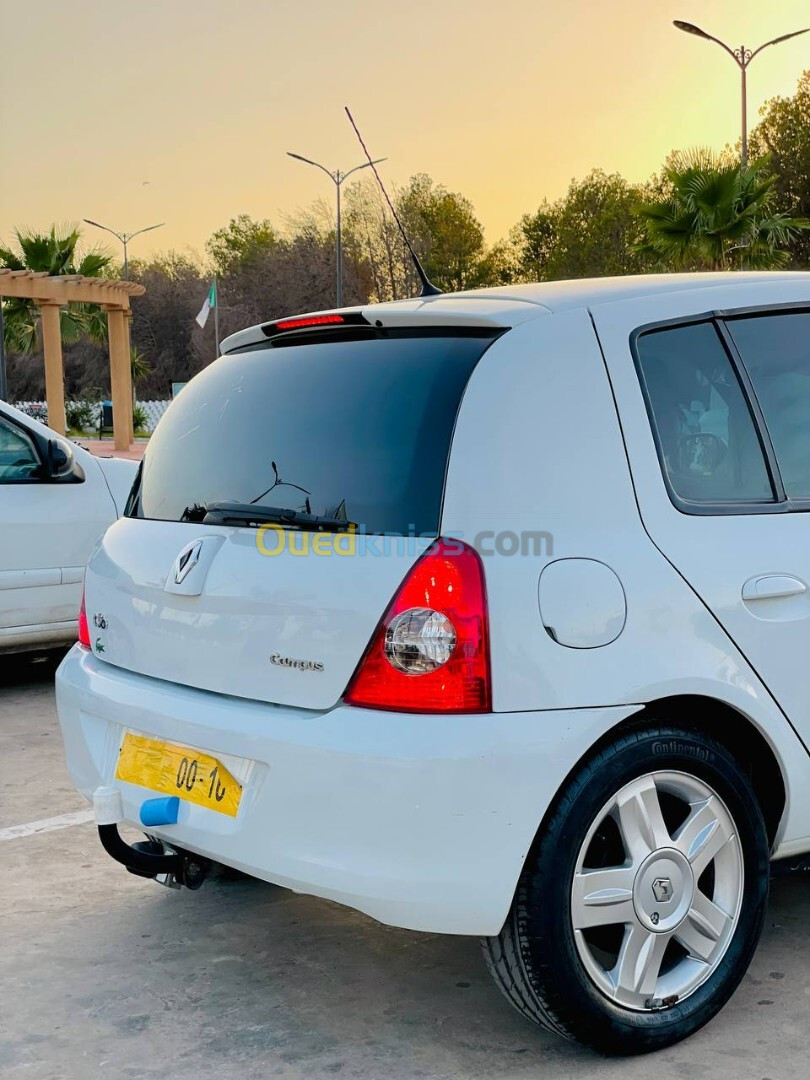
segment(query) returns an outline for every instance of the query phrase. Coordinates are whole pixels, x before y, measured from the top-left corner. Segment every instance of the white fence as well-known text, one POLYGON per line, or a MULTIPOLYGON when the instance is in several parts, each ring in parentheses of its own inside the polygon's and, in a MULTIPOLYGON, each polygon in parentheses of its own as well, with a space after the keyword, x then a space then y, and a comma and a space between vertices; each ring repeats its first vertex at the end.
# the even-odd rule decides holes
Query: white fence
POLYGON ((170 400, 154 400, 152 401, 140 401, 136 403, 143 408, 147 417, 147 422, 146 431, 152 432, 165 411, 170 404, 170 400))
MULTIPOLYGON (((143 409, 147 420, 145 430, 151 434, 170 402, 169 400, 153 400, 151 401, 138 401, 136 405, 143 409)), ((44 401, 27 401, 10 403, 16 408, 42 421, 47 423, 47 407, 44 401)), ((96 427, 98 423, 98 412, 99 406, 98 402, 68 401, 65 406, 69 407, 75 405, 87 405, 92 410, 96 427)))

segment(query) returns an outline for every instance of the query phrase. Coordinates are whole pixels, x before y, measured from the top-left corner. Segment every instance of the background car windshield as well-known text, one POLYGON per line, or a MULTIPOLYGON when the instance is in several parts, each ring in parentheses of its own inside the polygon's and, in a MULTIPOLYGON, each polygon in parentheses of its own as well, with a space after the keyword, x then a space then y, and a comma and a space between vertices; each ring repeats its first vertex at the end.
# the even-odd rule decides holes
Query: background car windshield
POLYGON ((182 390, 161 421, 145 456, 140 489, 130 511, 134 516, 179 521, 187 509, 220 501, 258 504, 345 518, 373 533, 437 533, 451 434, 463 391, 473 367, 493 339, 492 333, 410 334, 390 332, 384 336, 270 347, 220 358, 182 390))

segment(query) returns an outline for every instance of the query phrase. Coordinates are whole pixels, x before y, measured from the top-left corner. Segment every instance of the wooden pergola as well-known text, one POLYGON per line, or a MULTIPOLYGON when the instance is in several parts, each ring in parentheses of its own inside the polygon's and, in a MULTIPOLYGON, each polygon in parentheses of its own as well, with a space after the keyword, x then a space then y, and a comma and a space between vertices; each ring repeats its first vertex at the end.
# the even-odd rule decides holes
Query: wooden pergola
POLYGON ((60 309, 71 303, 97 303, 107 312, 110 365, 110 377, 115 449, 128 449, 133 440, 132 392, 130 344, 131 297, 143 295, 146 289, 138 283, 87 277, 80 275, 52 276, 27 270, 11 270, 0 267, 0 296, 34 300, 40 311, 49 427, 64 436, 66 430, 63 359, 60 325, 60 309))

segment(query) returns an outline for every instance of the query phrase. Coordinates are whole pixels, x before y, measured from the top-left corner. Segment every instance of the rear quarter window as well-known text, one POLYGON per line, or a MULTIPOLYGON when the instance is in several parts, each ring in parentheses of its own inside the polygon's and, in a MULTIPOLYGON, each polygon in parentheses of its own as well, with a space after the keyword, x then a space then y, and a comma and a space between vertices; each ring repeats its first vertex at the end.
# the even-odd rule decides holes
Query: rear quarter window
POLYGON ((676 503, 683 508, 729 504, 773 502, 775 497, 760 439, 744 392, 714 323, 706 322, 652 330, 641 334, 636 341, 637 363, 665 479, 676 503))

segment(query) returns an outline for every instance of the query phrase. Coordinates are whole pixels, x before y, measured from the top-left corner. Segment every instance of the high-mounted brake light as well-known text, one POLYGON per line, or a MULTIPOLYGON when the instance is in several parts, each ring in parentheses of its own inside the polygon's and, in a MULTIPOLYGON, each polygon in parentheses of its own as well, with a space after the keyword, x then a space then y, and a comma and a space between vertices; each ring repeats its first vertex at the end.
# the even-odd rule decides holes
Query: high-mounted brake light
POLYGON ((78 618, 78 640, 80 645, 86 648, 91 648, 91 642, 86 611, 86 604, 84 586, 83 588, 81 601, 78 618))
POLYGON ((278 331, 285 331, 314 326, 337 324, 341 324, 345 321, 342 315, 334 314, 329 315, 315 316, 291 319, 280 321, 274 324, 274 329, 278 331))
POLYGON ((264 324, 261 329, 266 337, 271 338, 297 330, 337 327, 344 327, 349 328, 356 327, 369 328, 371 323, 359 312, 346 312, 345 314, 331 313, 317 314, 283 319, 276 322, 264 324))
POLYGON ((387 610, 347 689, 345 700, 348 704, 370 708, 425 712, 485 712, 491 710, 491 695, 486 594, 482 563, 474 549, 460 541, 440 539, 433 544, 411 570, 387 610))

